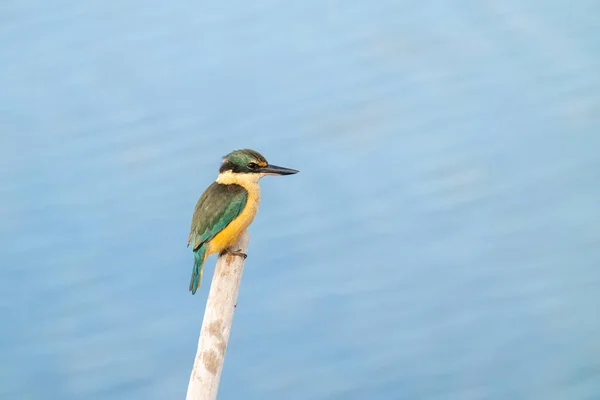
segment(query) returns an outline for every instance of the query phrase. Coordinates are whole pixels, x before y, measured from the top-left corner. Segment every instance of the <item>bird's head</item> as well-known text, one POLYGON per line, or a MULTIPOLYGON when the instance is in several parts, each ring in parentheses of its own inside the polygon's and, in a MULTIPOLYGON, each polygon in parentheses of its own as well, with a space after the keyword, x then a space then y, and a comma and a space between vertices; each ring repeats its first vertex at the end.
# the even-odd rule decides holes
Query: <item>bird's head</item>
POLYGON ((288 175, 297 173, 299 171, 292 169, 276 166, 268 163, 264 156, 254 150, 248 149, 242 149, 233 151, 225 156, 224 157, 219 171, 221 174, 225 173, 240 174, 252 174, 258 179, 263 176, 270 175, 288 175))

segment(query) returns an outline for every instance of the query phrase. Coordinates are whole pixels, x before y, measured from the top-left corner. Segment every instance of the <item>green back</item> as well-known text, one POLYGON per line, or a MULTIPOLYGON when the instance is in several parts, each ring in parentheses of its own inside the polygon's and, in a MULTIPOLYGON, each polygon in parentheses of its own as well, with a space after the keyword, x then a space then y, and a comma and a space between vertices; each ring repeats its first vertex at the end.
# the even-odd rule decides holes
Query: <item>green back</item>
POLYGON ((223 229, 241 213, 245 206, 247 201, 248 195, 247 191, 242 186, 235 184, 224 184, 213 182, 205 191, 201 196, 196 205, 191 224, 191 229, 188 246, 191 244, 194 251, 204 243, 210 240, 223 229))

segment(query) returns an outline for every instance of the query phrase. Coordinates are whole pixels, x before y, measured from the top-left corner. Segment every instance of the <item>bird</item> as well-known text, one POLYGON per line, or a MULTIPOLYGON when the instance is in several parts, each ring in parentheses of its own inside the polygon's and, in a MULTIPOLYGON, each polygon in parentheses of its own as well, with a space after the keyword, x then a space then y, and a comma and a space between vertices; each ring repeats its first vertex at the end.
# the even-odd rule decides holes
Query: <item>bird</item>
POLYGON ((246 254, 241 251, 231 248, 253 221, 257 213, 260 201, 260 193, 259 180, 263 177, 269 175, 281 176, 295 174, 300 171, 270 164, 265 157, 255 150, 247 149, 239 149, 231 152, 223 157, 216 180, 204 191, 197 202, 193 213, 188 243, 193 252, 194 264, 189 287, 190 293, 195 294, 201 284, 204 264, 209 255, 218 253, 222 255, 226 253, 246 258, 246 254))

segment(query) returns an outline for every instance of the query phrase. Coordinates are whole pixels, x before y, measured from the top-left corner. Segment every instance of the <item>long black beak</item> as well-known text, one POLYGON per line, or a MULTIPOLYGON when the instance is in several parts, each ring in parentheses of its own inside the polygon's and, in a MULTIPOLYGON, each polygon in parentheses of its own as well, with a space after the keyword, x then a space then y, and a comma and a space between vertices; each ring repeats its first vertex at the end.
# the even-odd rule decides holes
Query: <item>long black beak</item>
POLYGON ((265 174, 274 175, 289 175, 298 173, 299 171, 297 170, 281 167, 273 165, 268 165, 268 166, 260 168, 260 172, 265 174))

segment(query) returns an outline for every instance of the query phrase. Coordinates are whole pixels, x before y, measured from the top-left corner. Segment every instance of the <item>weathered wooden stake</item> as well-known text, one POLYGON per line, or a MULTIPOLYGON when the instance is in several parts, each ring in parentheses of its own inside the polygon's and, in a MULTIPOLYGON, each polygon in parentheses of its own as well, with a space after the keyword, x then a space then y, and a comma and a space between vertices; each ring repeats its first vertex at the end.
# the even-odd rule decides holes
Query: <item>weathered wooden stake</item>
MULTIPOLYGON (((230 333, 245 261, 242 257, 229 255, 225 255, 218 258, 209 292, 196 355, 188 387, 186 400, 216 400, 226 350, 230 333)), ((249 239, 249 235, 246 230, 232 249, 247 253, 249 239)))

